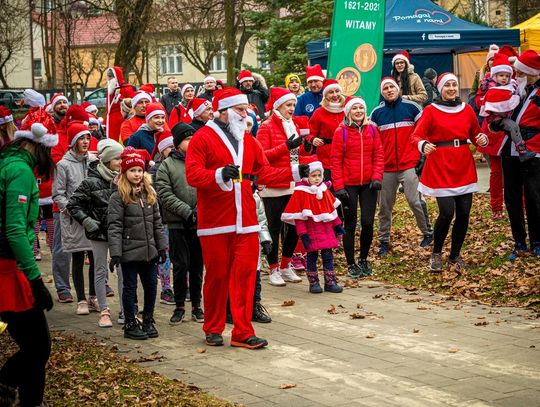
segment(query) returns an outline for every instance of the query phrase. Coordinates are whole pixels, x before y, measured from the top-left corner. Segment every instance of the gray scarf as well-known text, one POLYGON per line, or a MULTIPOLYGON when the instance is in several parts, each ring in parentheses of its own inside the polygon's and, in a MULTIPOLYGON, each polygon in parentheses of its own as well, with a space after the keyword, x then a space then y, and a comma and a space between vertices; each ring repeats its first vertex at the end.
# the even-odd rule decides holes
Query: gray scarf
POLYGON ((97 165, 97 170, 101 176, 105 181, 110 182, 115 178, 118 173, 118 172, 110 170, 104 163, 100 162, 97 165))

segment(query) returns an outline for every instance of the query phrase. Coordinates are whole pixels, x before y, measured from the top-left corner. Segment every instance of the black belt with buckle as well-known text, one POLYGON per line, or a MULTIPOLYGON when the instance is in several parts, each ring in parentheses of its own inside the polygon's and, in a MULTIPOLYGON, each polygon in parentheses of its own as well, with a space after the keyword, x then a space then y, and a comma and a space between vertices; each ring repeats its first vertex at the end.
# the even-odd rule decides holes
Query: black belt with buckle
POLYGON ((456 139, 447 141, 439 142, 434 142, 433 144, 437 147, 461 147, 459 146, 468 144, 467 140, 463 140, 456 139))
POLYGON ((243 173, 242 174, 242 179, 245 180, 249 180, 253 182, 254 181, 257 179, 257 176, 251 174, 243 173))

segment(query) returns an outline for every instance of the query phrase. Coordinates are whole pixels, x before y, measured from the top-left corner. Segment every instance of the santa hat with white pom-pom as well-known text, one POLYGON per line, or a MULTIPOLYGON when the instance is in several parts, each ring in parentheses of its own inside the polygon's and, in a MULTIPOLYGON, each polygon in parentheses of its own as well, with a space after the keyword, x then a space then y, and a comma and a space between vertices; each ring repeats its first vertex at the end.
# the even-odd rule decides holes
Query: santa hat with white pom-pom
POLYGON ((14 133, 14 139, 25 138, 42 145, 46 147, 52 147, 58 144, 58 137, 52 117, 42 108, 32 108, 23 120, 21 128, 14 133))

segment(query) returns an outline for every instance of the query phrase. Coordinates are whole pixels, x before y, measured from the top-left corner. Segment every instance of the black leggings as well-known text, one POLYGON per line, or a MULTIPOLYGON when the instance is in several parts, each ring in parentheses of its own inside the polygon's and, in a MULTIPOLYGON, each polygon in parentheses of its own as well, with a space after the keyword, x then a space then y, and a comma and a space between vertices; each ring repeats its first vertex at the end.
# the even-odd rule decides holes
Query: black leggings
POLYGON ((45 385, 46 366, 51 350, 51 343, 47 321, 43 310, 30 309, 22 312, 5 312, 0 314, 1 319, 8 324, 7 330, 20 349, 8 359, 0 370, 0 383, 13 388, 18 388, 21 407, 32 406, 38 406, 42 404, 45 385))
POLYGON ((296 229, 293 225, 286 224, 281 221, 281 216, 286 206, 290 199, 291 195, 286 195, 284 196, 263 198, 263 201, 268 224, 268 228, 272 239, 272 252, 267 256, 268 262, 270 265, 278 263, 279 241, 281 231, 284 229, 284 236, 282 240, 282 257, 292 257, 298 240, 296 229))
MULTIPOLYGON (((72 271, 73 281, 77 297, 77 302, 81 301, 86 300, 84 277, 84 268, 85 254, 84 250, 79 252, 72 252, 72 271)), ((94 273, 94 262, 92 250, 87 252, 90 264, 89 269, 89 296, 95 296, 94 273)))
POLYGON ((377 200, 377 191, 370 189, 369 184, 358 186, 344 186, 349 195, 349 202, 343 205, 344 209, 344 216, 345 234, 343 238, 343 245, 348 266, 354 264, 354 251, 355 233, 357 222, 357 215, 358 203, 360 206, 360 221, 361 225, 360 242, 360 259, 363 260, 367 259, 373 238, 373 232, 374 222, 377 200))
POLYGON ((435 223, 434 234, 434 240, 433 253, 441 253, 442 249, 455 213, 455 221, 452 229, 451 244, 450 259, 455 260, 459 255, 468 230, 469 218, 472 205, 472 193, 449 197, 436 197, 439 210, 439 215, 435 223))

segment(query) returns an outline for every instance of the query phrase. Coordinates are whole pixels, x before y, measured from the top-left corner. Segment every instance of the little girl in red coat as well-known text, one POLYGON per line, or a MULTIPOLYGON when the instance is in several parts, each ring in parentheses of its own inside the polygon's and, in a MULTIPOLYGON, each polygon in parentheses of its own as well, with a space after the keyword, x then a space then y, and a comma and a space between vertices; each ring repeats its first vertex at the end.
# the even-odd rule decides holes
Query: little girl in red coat
POLYGON ((339 244, 338 237, 345 234, 336 209, 341 203, 330 191, 331 182, 323 182, 323 176, 324 170, 321 162, 317 161, 309 164, 310 170, 308 178, 298 183, 295 187, 292 196, 281 217, 282 221, 295 225, 298 233, 307 251, 307 275, 310 285, 309 289, 310 293, 322 293, 317 270, 318 253, 321 252, 325 279, 324 290, 335 293, 342 293, 342 288, 337 284, 332 249, 337 248, 339 244))

